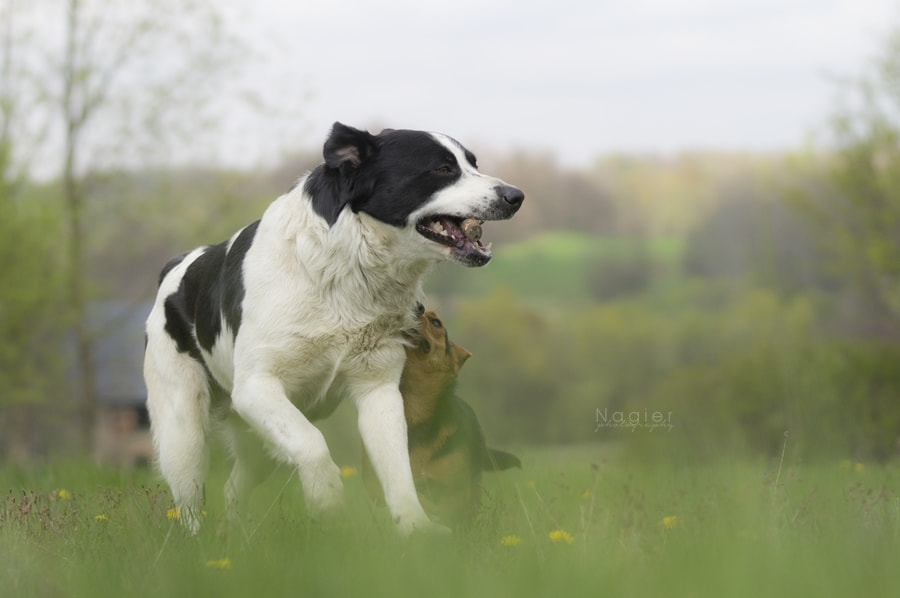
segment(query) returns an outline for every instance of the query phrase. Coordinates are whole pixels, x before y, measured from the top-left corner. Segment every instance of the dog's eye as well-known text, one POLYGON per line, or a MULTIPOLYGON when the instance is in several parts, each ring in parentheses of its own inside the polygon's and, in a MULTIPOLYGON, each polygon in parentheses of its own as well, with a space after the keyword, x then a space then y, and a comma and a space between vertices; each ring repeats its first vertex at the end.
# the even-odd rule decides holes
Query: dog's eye
POLYGON ((452 166, 446 164, 436 169, 437 173, 445 175, 451 175, 455 173, 455 171, 452 166))
POLYGON ((438 328, 442 328, 442 323, 439 319, 435 318, 430 318, 430 322, 434 327, 438 328))

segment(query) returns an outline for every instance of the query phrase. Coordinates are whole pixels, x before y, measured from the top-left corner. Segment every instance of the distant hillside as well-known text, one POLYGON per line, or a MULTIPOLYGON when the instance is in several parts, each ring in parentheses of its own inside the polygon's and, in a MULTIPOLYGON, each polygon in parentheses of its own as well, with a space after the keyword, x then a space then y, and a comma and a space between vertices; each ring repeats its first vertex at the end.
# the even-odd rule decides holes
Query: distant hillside
POLYGON ((627 274, 626 270, 632 266, 651 268, 657 275, 666 275, 680 264, 684 242, 677 238, 642 239, 601 236, 567 232, 546 232, 519 242, 498 243, 494 248, 494 258, 486 267, 479 269, 463 269, 452 264, 442 264, 430 278, 426 290, 431 295, 443 298, 460 297, 481 297, 499 288, 507 288, 521 298, 531 302, 561 304, 579 304, 595 298, 592 282, 605 275, 627 274))

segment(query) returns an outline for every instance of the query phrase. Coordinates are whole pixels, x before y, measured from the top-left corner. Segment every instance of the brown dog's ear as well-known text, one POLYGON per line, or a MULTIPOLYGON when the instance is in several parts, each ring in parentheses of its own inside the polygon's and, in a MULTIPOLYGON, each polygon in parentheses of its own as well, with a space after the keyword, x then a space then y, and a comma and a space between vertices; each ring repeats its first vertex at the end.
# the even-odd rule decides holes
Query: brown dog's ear
POLYGON ((451 342, 451 352, 453 356, 455 364, 457 373, 462 367, 467 360, 472 354, 467 350, 451 342))

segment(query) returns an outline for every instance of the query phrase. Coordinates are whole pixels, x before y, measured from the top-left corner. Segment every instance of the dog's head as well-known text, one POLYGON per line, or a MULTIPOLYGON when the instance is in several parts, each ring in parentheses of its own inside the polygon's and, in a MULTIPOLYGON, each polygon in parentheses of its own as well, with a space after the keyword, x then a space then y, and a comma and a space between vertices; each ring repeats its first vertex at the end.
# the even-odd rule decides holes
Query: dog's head
POLYGON ((499 179, 478 173, 475 156, 452 138, 439 134, 408 130, 384 130, 376 136, 336 122, 323 150, 325 163, 311 173, 304 186, 317 213, 333 226, 346 208, 403 231, 416 240, 425 253, 436 259, 450 259, 466 266, 482 266, 491 259, 490 243, 485 244, 480 237, 480 224, 484 221, 509 219, 516 213, 525 198, 523 192, 499 179))
POLYGON ((410 336, 411 346, 407 346, 407 355, 406 370, 434 378, 440 378, 447 380, 456 378, 462 366, 471 355, 469 351, 452 342, 443 323, 435 311, 426 311, 419 316, 420 324, 420 329, 412 332, 410 336))

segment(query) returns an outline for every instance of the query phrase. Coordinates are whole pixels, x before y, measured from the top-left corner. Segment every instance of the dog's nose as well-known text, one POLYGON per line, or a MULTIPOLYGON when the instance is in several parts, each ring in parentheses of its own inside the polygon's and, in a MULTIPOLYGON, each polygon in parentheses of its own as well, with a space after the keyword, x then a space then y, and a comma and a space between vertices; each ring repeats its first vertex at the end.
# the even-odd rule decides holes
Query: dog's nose
POLYGON ((495 189, 499 197, 505 202, 517 209, 520 207, 524 200, 524 193, 519 189, 510 185, 501 185, 495 188, 495 189))

